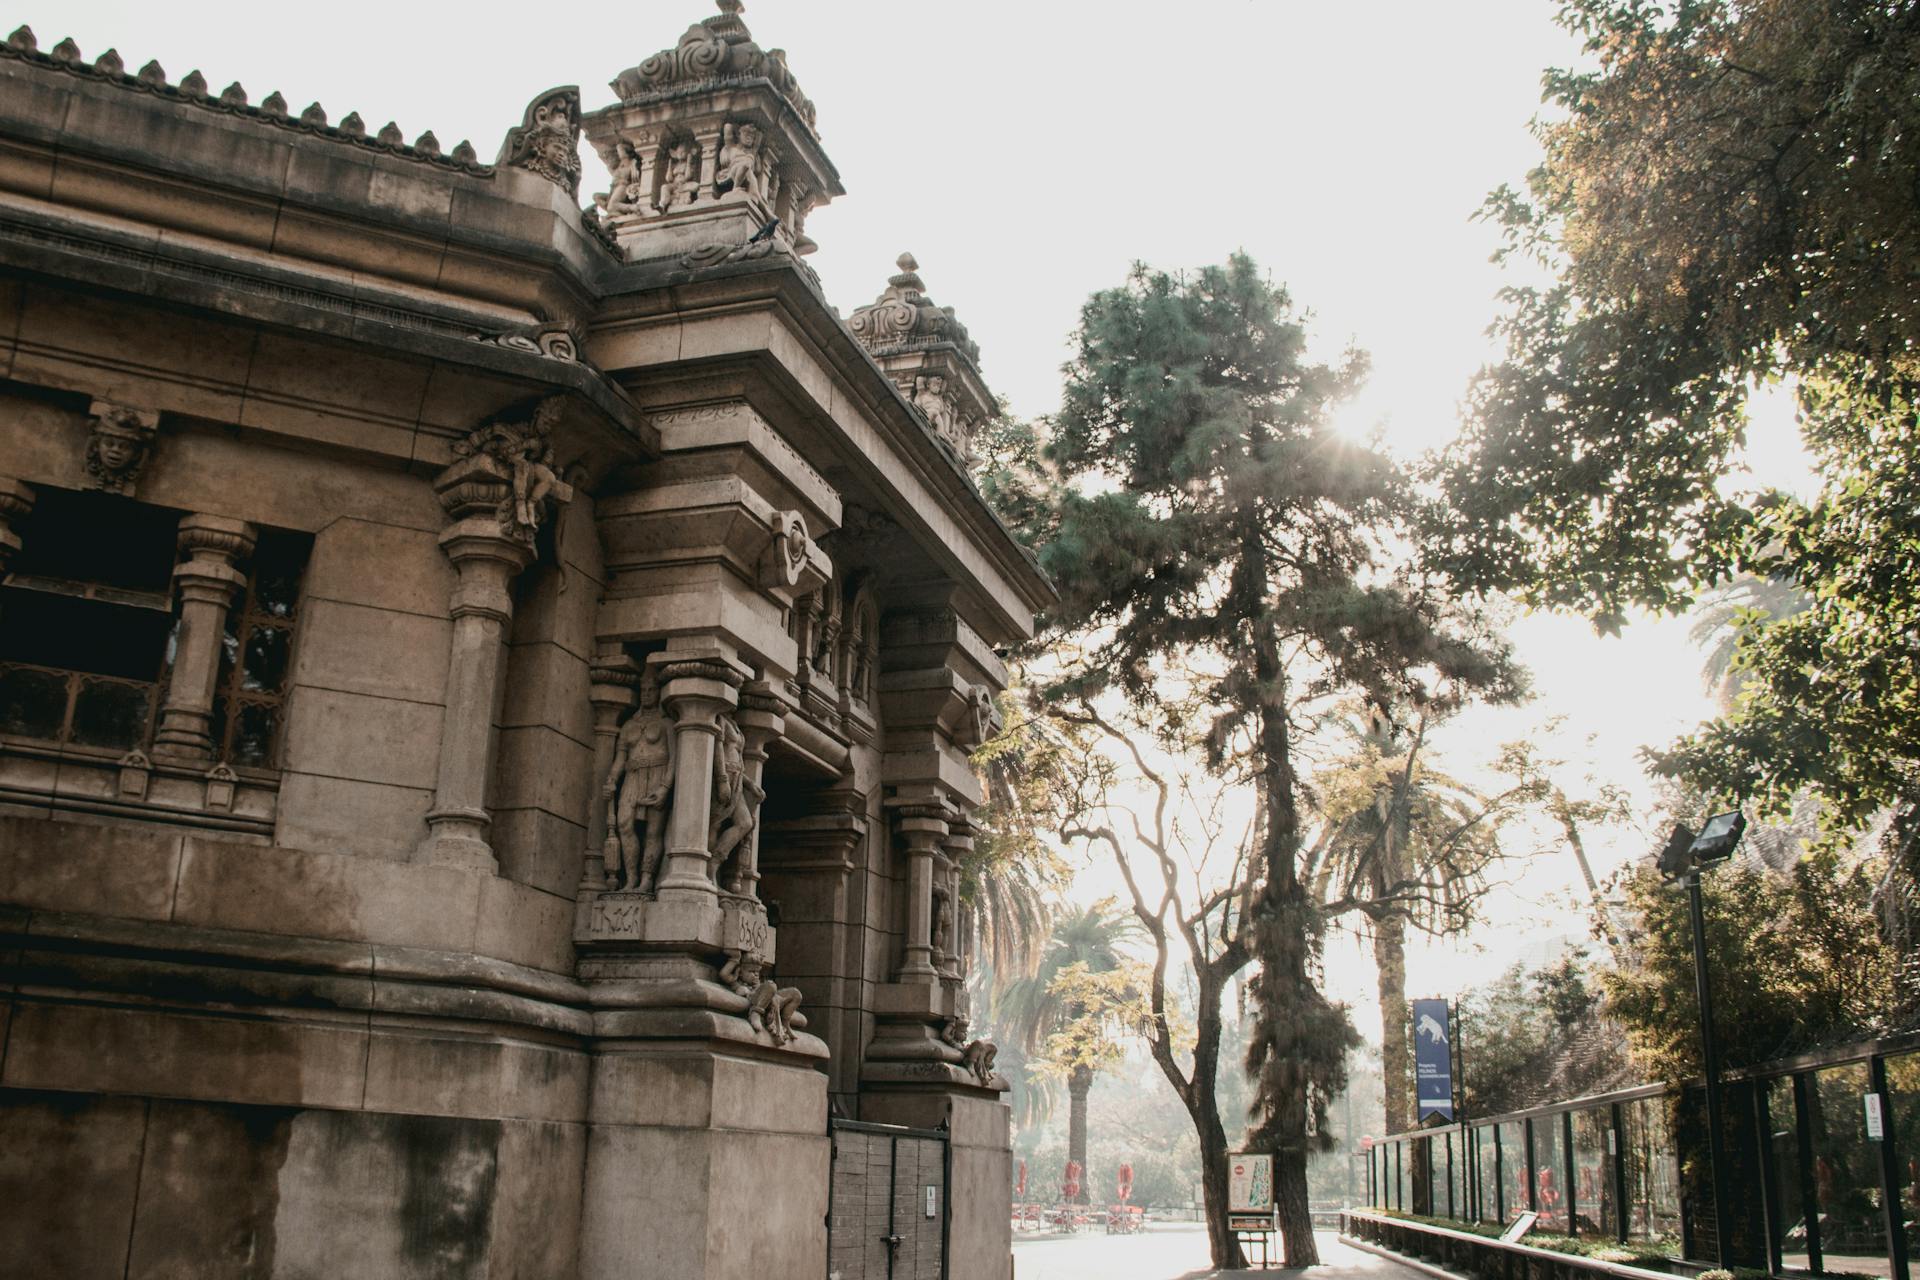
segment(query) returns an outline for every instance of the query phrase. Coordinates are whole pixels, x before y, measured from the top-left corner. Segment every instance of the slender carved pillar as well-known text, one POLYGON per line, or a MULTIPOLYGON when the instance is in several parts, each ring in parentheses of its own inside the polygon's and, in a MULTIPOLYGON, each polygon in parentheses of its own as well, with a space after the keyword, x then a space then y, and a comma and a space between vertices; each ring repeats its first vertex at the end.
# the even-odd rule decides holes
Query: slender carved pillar
POLYGON ((931 934, 936 852, 948 833, 945 809, 935 804, 897 809, 896 829, 907 849, 909 874, 906 931, 903 961, 896 977, 901 982, 935 985, 940 975, 934 964, 931 934))
POLYGON ((606 889, 605 847, 610 831, 609 810, 614 798, 607 793, 618 736, 621 713, 633 705, 639 673, 633 661, 618 645, 597 648, 590 668, 591 680, 589 695, 594 717, 594 764, 587 841, 583 859, 583 876, 578 890, 583 894, 606 889))
POLYGON ((945 888, 950 915, 946 950, 940 966, 942 976, 952 981, 964 981, 967 971, 964 952, 967 940, 967 924, 961 901, 961 866, 974 847, 972 824, 966 818, 957 816, 949 819, 949 834, 943 845, 941 861, 945 875, 945 888))
POLYGON ((27 484, 11 477, 0 476, 0 574, 5 573, 14 555, 22 546, 21 537, 11 526, 30 514, 37 496, 34 490, 27 484))
MULTIPOLYGON (((737 719, 744 738, 744 773, 753 794, 764 797, 764 770, 769 744, 785 731, 784 704, 766 681, 756 681, 742 688, 737 719)), ((740 857, 740 870, 731 891, 757 899, 762 822, 757 815, 747 848, 740 857)))
POLYGON ((505 663, 505 642, 512 611, 510 583, 534 559, 533 527, 518 522, 512 467, 495 454, 506 451, 500 441, 533 439, 543 422, 537 416, 532 427, 516 428, 500 423, 478 431, 457 449, 465 454, 435 479, 436 494, 454 522, 440 535, 439 544, 458 574, 450 601, 453 626, 434 805, 427 815, 428 834, 415 852, 416 861, 492 872, 499 866, 486 837, 491 819, 485 806, 495 744, 494 721, 505 663))
POLYGON ((181 600, 178 638, 153 746, 154 758, 203 764, 213 759, 212 716, 227 616, 237 593, 245 586, 246 576, 237 566, 255 547, 256 530, 243 521, 193 513, 181 521, 177 542, 186 557, 173 572, 181 600))
POLYGON ((675 721, 675 763, 672 807, 668 825, 664 872, 659 880, 657 894, 659 900, 717 898, 710 865, 711 811, 720 717, 736 707, 741 675, 731 664, 712 658, 679 656, 671 653, 653 655, 649 665, 656 665, 661 679, 662 704, 675 721))
POLYGON ((719 126, 705 127, 696 132, 695 139, 701 153, 701 169, 699 177, 700 202, 704 204, 720 199, 717 187, 720 166, 719 157, 723 141, 723 131, 719 126))

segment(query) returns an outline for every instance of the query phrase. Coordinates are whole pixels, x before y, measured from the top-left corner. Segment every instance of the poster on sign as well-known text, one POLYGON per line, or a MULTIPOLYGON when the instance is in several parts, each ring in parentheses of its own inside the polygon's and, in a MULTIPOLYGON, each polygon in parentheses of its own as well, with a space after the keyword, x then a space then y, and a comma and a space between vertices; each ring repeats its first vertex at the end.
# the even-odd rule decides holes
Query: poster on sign
POLYGON ((1412 1003, 1416 1074, 1417 1118, 1421 1122, 1436 1115, 1450 1121, 1454 1116, 1452 1056, 1453 1052, 1451 1019, 1449 1001, 1442 999, 1416 999, 1412 1003))
POLYGON ((1271 1154, 1230 1153, 1228 1158, 1229 1168, 1229 1213, 1234 1214, 1271 1214, 1274 1208, 1271 1154))

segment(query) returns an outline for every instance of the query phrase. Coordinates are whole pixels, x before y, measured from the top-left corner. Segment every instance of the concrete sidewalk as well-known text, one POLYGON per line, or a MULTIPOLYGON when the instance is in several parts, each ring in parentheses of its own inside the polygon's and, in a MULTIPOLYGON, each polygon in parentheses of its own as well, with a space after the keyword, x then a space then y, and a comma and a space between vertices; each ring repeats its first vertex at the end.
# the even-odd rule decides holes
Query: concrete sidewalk
POLYGON ((1208 1245, 1204 1227, 1182 1225, 1157 1228, 1136 1236, 1108 1236, 1101 1232, 1071 1236, 1017 1237, 1015 1241, 1015 1280, 1224 1280, 1228 1277, 1293 1276, 1305 1280, 1431 1280, 1422 1271, 1340 1243, 1336 1233, 1325 1231, 1315 1233, 1323 1265, 1305 1272, 1281 1269, 1217 1271, 1208 1266, 1208 1245))

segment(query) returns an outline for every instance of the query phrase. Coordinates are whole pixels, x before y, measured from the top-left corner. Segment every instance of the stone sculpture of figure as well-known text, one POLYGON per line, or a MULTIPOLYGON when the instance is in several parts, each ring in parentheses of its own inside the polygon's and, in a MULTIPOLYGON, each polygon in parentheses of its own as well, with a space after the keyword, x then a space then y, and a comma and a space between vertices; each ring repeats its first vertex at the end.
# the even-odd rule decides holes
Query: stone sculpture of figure
POLYGON ((765 197, 765 186, 761 171, 763 135, 755 124, 727 125, 724 141, 719 156, 717 182, 722 185, 730 184, 733 191, 758 198, 765 197))
POLYGON ((931 940, 934 951, 944 959, 952 959, 950 948, 952 928, 952 917, 949 895, 937 892, 934 897, 934 909, 931 940))
POLYGON ((991 1042, 983 1039, 974 1039, 963 1048, 963 1061, 966 1068, 980 1080, 982 1084, 989 1084, 992 1078, 994 1063, 997 1056, 997 1046, 991 1042))
POLYGON ((529 531, 537 530, 542 505, 553 492, 560 478, 554 468, 555 456, 551 440, 542 435, 530 434, 518 441, 511 454, 514 513, 514 523, 529 531))
POLYGON ((793 1039, 792 1017, 799 1007, 801 995, 797 988, 783 988, 766 976, 764 962, 742 949, 729 958, 719 972, 720 981, 749 1002, 744 1017, 753 1031, 768 1034, 776 1044, 785 1044, 793 1039))
POLYGON ((757 823, 758 808, 764 793, 745 775, 744 736, 733 720, 723 718, 715 752, 709 850, 716 883, 737 894, 743 890, 744 857, 757 823))
POLYGON ((661 194, 662 205, 671 208, 693 203, 697 197, 700 184, 695 169, 700 149, 691 140, 682 140, 669 148, 667 155, 667 171, 661 194))
POLYGON ((920 409, 937 432, 951 441, 955 438, 955 416, 952 404, 947 392, 947 379, 942 374, 924 374, 916 377, 912 401, 920 409))
POLYGON ((611 183, 609 192, 595 198, 596 203, 610 216, 626 215, 646 211, 647 193, 642 190, 642 162, 634 143, 621 138, 615 145, 615 158, 611 168, 611 183))
POLYGON ((641 705, 619 730, 612 767, 602 789, 609 804, 610 843, 617 844, 617 860, 609 860, 609 885, 627 891, 652 892, 664 849, 668 801, 673 782, 675 748, 673 723, 659 707, 657 683, 645 677, 641 685, 641 705), (619 875, 616 887, 613 868, 617 865, 619 875))
POLYGON ((942 1041, 957 1049, 963 1049, 966 1042, 966 1034, 969 1027, 969 1019, 959 1016, 946 1018, 941 1025, 939 1034, 942 1041))
POLYGON ((92 406, 93 420, 85 455, 86 467, 94 488, 117 494, 132 494, 141 472, 150 455, 158 421, 157 412, 96 401, 92 406))

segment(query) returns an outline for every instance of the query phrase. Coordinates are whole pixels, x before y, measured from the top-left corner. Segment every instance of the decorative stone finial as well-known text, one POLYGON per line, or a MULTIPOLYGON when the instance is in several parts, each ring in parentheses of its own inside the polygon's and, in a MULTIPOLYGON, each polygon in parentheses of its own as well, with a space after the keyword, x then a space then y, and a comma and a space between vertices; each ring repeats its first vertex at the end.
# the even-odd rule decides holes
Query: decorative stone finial
POLYGON ((469 139, 462 139, 452 150, 450 157, 454 162, 464 165, 474 165, 478 162, 477 152, 469 139))
POLYGON ((324 128, 327 124, 327 114, 321 104, 315 101, 301 113, 300 120, 302 124, 316 128, 324 128))
POLYGON ((109 77, 118 77, 124 74, 124 61, 114 48, 110 48, 94 62, 93 70, 98 74, 109 77))
POLYGON ((341 132, 349 137, 356 138, 363 138, 366 132, 364 122, 356 110, 343 119, 338 127, 341 132))
POLYGON ((154 88, 164 88, 167 84, 167 79, 163 68, 156 59, 151 59, 140 70, 137 75, 137 79, 141 83, 154 88))
POLYGON ((390 121, 380 129, 375 139, 381 146, 392 147, 399 147, 404 145, 404 136, 396 121, 390 121))
POLYGON ((221 93, 219 100, 222 105, 228 107, 243 107, 247 105, 248 99, 247 92, 239 81, 231 82, 221 93))
POLYGON ((262 113, 270 117, 285 118, 288 112, 287 99, 277 90, 270 93, 262 103, 260 109, 262 113))
POLYGON ((888 279, 888 287, 873 303, 855 310, 847 321, 854 337, 869 351, 937 435, 948 443, 962 462, 971 462, 971 440, 980 423, 994 414, 995 406, 978 373, 978 348, 950 308, 937 306, 928 297, 915 255, 903 252, 895 261, 899 271, 888 279))
POLYGON ((83 58, 77 45, 70 36, 59 41, 52 49, 50 55, 55 61, 65 64, 78 64, 83 58))
POLYGON ((565 189, 571 197, 578 197, 580 170, 578 146, 580 131, 580 95, 578 86, 570 85, 550 90, 534 99, 526 108, 521 124, 507 133, 496 164, 526 169, 565 189))
POLYGON ((204 75, 196 69, 191 71, 184 77, 179 86, 180 92, 184 95, 200 98, 208 97, 209 87, 204 75))
POLYGON ((23 24, 9 35, 7 43, 9 48, 18 52, 33 52, 37 50, 37 39, 30 26, 23 24))
POLYGON ((440 156, 441 148, 436 136, 432 131, 428 130, 420 135, 413 144, 413 149, 425 155, 432 156, 440 156))

